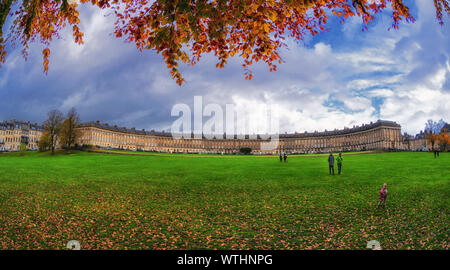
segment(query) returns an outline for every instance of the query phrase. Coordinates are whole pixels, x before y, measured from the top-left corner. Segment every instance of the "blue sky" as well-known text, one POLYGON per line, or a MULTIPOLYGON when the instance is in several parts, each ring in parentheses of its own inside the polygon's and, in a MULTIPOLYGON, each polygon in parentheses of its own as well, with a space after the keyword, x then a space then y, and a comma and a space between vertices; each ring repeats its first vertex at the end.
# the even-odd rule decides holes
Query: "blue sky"
POLYGON ((329 25, 329 31, 306 39, 301 44, 287 39, 288 47, 281 52, 285 61, 276 72, 269 72, 265 64, 257 64, 251 67, 255 78, 251 81, 245 80, 239 58, 234 58, 221 70, 215 68, 216 60, 213 56, 205 56, 197 66, 181 67, 187 83, 180 87, 171 79, 161 57, 152 51, 138 52, 135 47, 111 36, 113 29, 113 18, 106 13, 95 9, 83 8, 81 12, 82 21, 81 28, 85 35, 85 44, 81 46, 75 45, 69 32, 63 34, 63 38, 51 44, 50 68, 47 76, 42 73, 42 45, 36 44, 31 47, 29 60, 25 62, 19 49, 9 48, 6 63, 0 70, 0 120, 17 119, 38 122, 45 120, 47 111, 58 109, 65 112, 73 106, 78 110, 83 121, 99 120, 122 126, 159 130, 168 129, 174 120, 170 115, 171 107, 178 102, 192 105, 195 94, 203 96, 204 103, 216 103, 224 106, 228 103, 256 110, 262 104, 277 104, 281 112, 280 127, 282 132, 300 132, 348 127, 382 119, 395 121, 402 125, 403 131, 414 134, 423 129, 428 119, 450 121, 450 27, 448 17, 443 27, 436 22, 434 6, 429 0, 406 1, 416 19, 415 23, 401 24, 399 30, 387 30, 392 22, 389 14, 380 15, 367 31, 362 31, 361 19, 355 17, 343 24, 333 19, 329 25))

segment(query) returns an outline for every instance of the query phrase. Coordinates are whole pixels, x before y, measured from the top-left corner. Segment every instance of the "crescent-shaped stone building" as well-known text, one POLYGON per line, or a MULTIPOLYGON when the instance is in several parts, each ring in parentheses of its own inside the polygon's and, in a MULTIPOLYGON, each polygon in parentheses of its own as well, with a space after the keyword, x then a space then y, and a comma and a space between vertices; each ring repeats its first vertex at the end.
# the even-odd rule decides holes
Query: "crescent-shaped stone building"
MULTIPOLYGON (((379 120, 373 123, 331 131, 282 134, 268 138, 257 135, 235 135, 230 137, 225 135, 211 138, 204 136, 190 136, 179 139, 173 138, 172 133, 131 129, 103 124, 98 121, 81 124, 78 128, 80 136, 77 142, 78 146, 93 146, 106 149, 119 149, 135 151, 143 151, 177 153, 232 154, 239 153, 242 148, 250 148, 253 154, 275 154, 280 153, 297 154, 375 150, 400 150, 429 151, 432 147, 426 138, 428 133, 421 132, 415 136, 401 135, 401 125, 391 121, 379 120), (277 146, 267 150, 262 146, 270 141, 277 146)), ((22 144, 26 146, 26 150, 37 150, 39 140, 43 133, 42 127, 35 123, 14 120, 0 122, 0 152, 9 151, 19 151, 22 144)), ((448 124, 444 128, 450 136, 450 128, 448 124)))
POLYGON ((280 152, 293 153, 310 153, 352 151, 374 150, 405 149, 400 125, 391 121, 379 120, 373 123, 333 131, 296 133, 290 134, 279 134, 278 139, 278 144, 276 148, 271 150, 263 150, 260 145, 269 141, 258 136, 247 135, 243 136, 236 135, 230 140, 225 135, 206 140, 204 136, 200 139, 196 139, 193 134, 189 137, 183 137, 179 139, 173 139, 172 133, 131 129, 92 122, 83 124, 79 129, 82 133, 79 144, 96 146, 101 148, 120 149, 136 151, 147 151, 177 153, 195 153, 228 154, 238 153, 241 148, 251 148, 253 154, 275 154, 280 152))

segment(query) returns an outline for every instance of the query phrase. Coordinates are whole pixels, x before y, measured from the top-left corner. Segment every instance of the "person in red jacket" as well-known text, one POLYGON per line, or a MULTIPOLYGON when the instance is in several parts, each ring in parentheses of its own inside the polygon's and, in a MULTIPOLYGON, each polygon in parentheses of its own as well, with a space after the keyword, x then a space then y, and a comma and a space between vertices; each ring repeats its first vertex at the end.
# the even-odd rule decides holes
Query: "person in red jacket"
POLYGON ((377 208, 381 205, 384 209, 386 205, 386 201, 388 192, 387 188, 387 184, 385 183, 380 191, 379 200, 379 204, 378 202, 377 208))

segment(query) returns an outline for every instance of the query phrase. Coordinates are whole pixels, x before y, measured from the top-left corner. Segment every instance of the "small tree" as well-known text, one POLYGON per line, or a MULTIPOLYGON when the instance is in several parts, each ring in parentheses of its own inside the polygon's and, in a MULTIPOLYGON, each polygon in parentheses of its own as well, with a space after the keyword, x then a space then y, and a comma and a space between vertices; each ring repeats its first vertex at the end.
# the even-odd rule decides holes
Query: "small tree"
POLYGON ((435 150, 435 145, 438 140, 438 135, 433 133, 428 133, 426 137, 427 141, 432 145, 432 150, 435 150))
POLYGON ((435 145, 440 142, 439 141, 439 134, 444 126, 445 126, 445 122, 442 119, 437 122, 433 121, 434 120, 429 119, 425 125, 425 131, 427 134, 426 138, 428 142, 432 145, 432 150, 435 150, 435 145))
POLYGON ((244 154, 250 154, 252 150, 251 149, 251 148, 246 147, 242 147, 241 149, 240 147, 240 152, 244 154))
POLYGON ((66 118, 62 124, 60 132, 60 144, 67 149, 71 149, 75 145, 77 141, 80 136, 80 132, 76 128, 79 124, 80 122, 79 117, 75 109, 76 108, 73 108, 69 110, 69 111, 66 118))
POLYGON ((20 146, 20 151, 19 149, 20 153, 20 156, 24 156, 27 149, 27 146, 25 142, 22 142, 20 146))
POLYGON ((60 111, 56 110, 53 110, 48 113, 48 118, 43 124, 44 130, 48 133, 50 138, 49 141, 50 145, 49 146, 53 154, 57 144, 63 120, 63 115, 60 111))
POLYGON ((440 145, 441 151, 446 151, 447 147, 450 143, 450 138, 448 134, 443 130, 438 136, 438 140, 440 145))
POLYGON ((44 132, 39 139, 38 144, 38 148, 40 152, 42 152, 46 151, 50 149, 50 136, 48 132, 44 132))

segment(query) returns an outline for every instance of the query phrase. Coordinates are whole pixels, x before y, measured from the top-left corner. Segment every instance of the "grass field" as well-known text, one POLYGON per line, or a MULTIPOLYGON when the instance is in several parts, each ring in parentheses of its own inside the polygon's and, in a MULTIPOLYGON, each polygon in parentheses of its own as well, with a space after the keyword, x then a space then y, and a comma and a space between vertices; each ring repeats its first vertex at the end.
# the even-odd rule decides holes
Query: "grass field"
POLYGON ((203 156, 187 155, 139 156, 76 152, 72 154, 27 153, 24 157, 16 153, 0 154, 0 249, 64 249, 67 242, 72 239, 80 240, 82 249, 364 249, 368 240, 377 239, 384 249, 449 249, 450 153, 442 153, 437 160, 429 153, 395 153, 344 155, 343 175, 328 176, 327 156, 293 156, 288 158, 288 163, 280 163, 277 156, 203 156), (386 209, 376 209, 379 189, 387 182, 389 193, 386 209))

